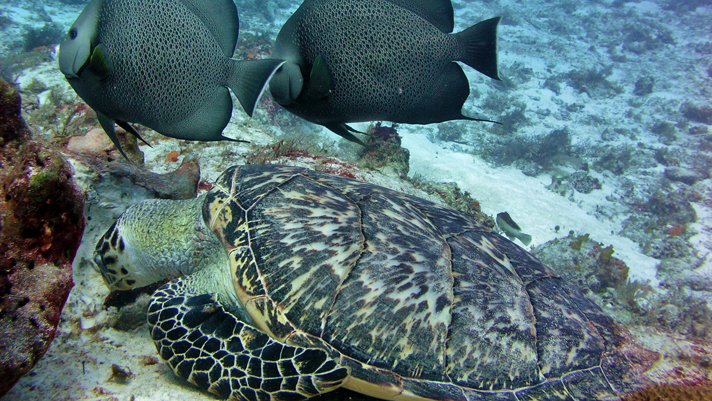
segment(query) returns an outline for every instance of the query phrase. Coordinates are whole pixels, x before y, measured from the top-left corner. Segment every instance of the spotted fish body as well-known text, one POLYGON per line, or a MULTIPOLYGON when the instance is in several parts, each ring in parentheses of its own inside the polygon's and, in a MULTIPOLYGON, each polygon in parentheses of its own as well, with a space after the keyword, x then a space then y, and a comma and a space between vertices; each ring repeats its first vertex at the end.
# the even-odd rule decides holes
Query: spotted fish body
MULTIPOLYGON (((222 396, 249 399, 291 399, 295 392, 306 398, 341 387, 387 400, 565 400, 614 399, 630 388, 631 364, 618 354, 624 343, 616 325, 592 302, 521 248, 484 226, 452 210, 421 199, 367 183, 296 167, 254 165, 229 168, 189 217, 172 219, 194 223, 199 215, 204 223, 197 237, 215 233, 209 244, 219 243, 225 262, 204 262, 203 268, 156 291, 149 305, 149 321, 158 350, 179 375, 222 396), (314 352, 311 370, 297 360, 273 362, 270 350, 279 347, 281 357, 314 352), (311 385, 292 387, 292 364, 311 385), (231 381, 236 368, 250 379, 231 381), (250 350, 247 358, 240 357, 251 343, 262 350, 250 350)), ((167 229, 165 224, 150 218, 187 213, 189 203, 160 202, 130 208, 97 244, 97 263, 111 287, 121 286, 146 269, 154 269, 179 239, 175 237, 185 229, 167 229), (153 251, 156 262, 122 269, 135 253, 144 257, 153 251), (150 230, 157 238, 139 241, 150 230), (125 249, 118 253, 112 243, 125 244, 125 249)), ((173 259, 176 266, 169 276, 195 259, 173 259)))
POLYGON ((275 100, 292 113, 353 140, 348 133, 354 131, 344 123, 380 120, 402 123, 425 124, 458 119, 473 119, 462 115, 461 109, 469 94, 469 83, 461 67, 454 61, 462 61, 497 80, 496 31, 499 17, 485 21, 457 34, 451 34, 454 24, 451 0, 424 1, 388 0, 306 0, 286 23, 277 37, 274 56, 288 61, 278 71, 270 83, 270 89, 275 100))
POLYGON ((231 58, 237 42, 239 23, 236 8, 232 0, 201 1, 197 0, 92 0, 71 28, 59 51, 59 66, 76 92, 95 110, 104 129, 118 147, 114 126, 115 122, 134 133, 128 122, 142 124, 164 135, 176 138, 207 141, 227 139, 221 135, 232 114, 232 102, 228 88, 232 89, 248 114, 252 114, 255 104, 267 81, 282 61, 274 60, 240 61, 231 58))

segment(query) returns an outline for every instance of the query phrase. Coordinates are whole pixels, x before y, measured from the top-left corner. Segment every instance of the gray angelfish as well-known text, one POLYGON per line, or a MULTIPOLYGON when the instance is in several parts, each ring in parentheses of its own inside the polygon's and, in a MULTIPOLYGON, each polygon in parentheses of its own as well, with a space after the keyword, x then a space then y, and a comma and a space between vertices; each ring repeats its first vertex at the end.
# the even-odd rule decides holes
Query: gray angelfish
POLYGON ((469 94, 469 83, 462 69, 455 61, 461 61, 492 79, 499 79, 497 69, 497 27, 501 17, 483 21, 459 33, 452 34, 454 26, 453 8, 450 0, 306 0, 279 31, 273 57, 287 60, 270 81, 270 90, 273 98, 287 110, 311 122, 322 125, 349 140, 363 144, 353 133, 357 132, 345 123, 383 120, 399 123, 426 124, 458 119, 480 121, 490 121, 463 116, 461 109, 469 94))
POLYGON ((518 225, 511 217, 507 212, 500 212, 496 217, 496 222, 500 229, 513 241, 518 238, 526 247, 530 244, 532 240, 532 236, 528 234, 523 233, 518 225))
POLYGON ((128 122, 142 124, 166 136, 182 139, 208 141, 229 139, 221 134, 231 116, 233 106, 228 87, 235 94, 247 114, 252 115, 256 104, 268 81, 283 60, 260 60, 240 61, 232 58, 237 43, 239 24, 237 9, 232 0, 91 0, 71 27, 59 50, 59 67, 76 92, 97 114, 102 127, 123 154, 115 132, 114 122, 138 137, 128 122))

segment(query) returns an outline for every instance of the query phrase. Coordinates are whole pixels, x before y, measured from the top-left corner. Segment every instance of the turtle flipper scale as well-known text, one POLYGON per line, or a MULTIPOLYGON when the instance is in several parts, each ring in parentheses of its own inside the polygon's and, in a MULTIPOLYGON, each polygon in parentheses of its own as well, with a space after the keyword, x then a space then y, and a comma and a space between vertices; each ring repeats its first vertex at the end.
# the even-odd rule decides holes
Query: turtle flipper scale
POLYGON ((201 388, 225 398, 251 400, 257 399, 282 400, 295 400, 309 398, 337 389, 348 376, 348 369, 340 366, 321 349, 292 346, 275 341, 267 335, 242 321, 221 306, 214 295, 191 292, 191 277, 187 276, 168 283, 154 293, 149 304, 147 317, 153 340, 161 357, 166 360, 176 374, 201 388))

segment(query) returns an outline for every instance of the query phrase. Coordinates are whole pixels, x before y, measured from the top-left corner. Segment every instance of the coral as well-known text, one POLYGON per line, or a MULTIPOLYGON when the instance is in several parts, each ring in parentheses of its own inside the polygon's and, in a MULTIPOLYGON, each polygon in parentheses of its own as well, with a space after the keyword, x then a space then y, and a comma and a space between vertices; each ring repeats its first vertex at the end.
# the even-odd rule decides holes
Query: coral
POLYGON ((0 58, 0 77, 10 82, 14 82, 15 75, 17 75, 20 71, 46 63, 53 61, 51 49, 44 47, 40 47, 30 52, 12 51, 0 58))
POLYGON ((449 182, 443 183, 438 183, 426 181, 417 174, 409 180, 415 187, 422 190, 431 195, 436 195, 440 197, 445 205, 466 215, 483 225, 490 228, 494 228, 496 224, 492 218, 481 211, 480 203, 472 197, 470 193, 459 188, 456 183, 449 182))
POLYGON ((650 130, 653 133, 658 136, 661 141, 666 144, 670 144, 677 139, 677 130, 674 124, 666 121, 661 121, 655 123, 650 130))
POLYGON ((574 70, 566 74, 567 83, 579 93, 586 93, 591 99, 598 99, 611 98, 625 91, 620 86, 609 81, 607 79, 612 73, 613 65, 600 69, 593 68, 580 70, 574 70))
POLYGON ((646 21, 646 23, 630 23, 625 25, 622 30, 623 38, 623 49, 639 55, 652 51, 657 50, 667 45, 673 45, 676 43, 672 32, 665 26, 659 23, 651 21, 646 21))
POLYGON ((4 350, 0 365, 0 396, 9 390, 19 378, 29 371, 46 352, 55 335, 60 314, 72 286, 71 265, 80 242, 85 223, 83 215, 84 195, 73 180, 73 169, 60 153, 49 144, 31 140, 30 134, 20 116, 21 101, 19 95, 5 81, 0 81, 0 180, 2 186, 0 197, 0 252, 3 256, 0 260, 0 349, 4 350))
POLYGON ((429 138, 432 142, 443 142, 441 141, 450 142, 463 143, 463 137, 467 132, 463 124, 453 121, 442 123, 437 125, 437 130, 431 139, 430 135, 429 138))
POLYGON ((581 193, 586 194, 593 192, 593 190, 601 189, 602 185, 598 179, 590 176, 587 172, 583 171, 579 171, 572 174, 568 177, 568 180, 571 184, 574 190, 581 193))
POLYGON ((602 150, 602 154, 599 156, 598 160, 594 162, 593 167, 600 171, 603 170, 608 170, 617 175, 623 175, 631 166, 631 162, 636 154, 635 150, 631 145, 623 146, 611 146, 602 150))
POLYGON ((90 168, 91 172, 94 176, 90 179, 96 182, 110 182, 127 180, 136 186, 142 188, 152 194, 152 197, 164 199, 190 199, 196 196, 200 179, 200 168, 198 160, 191 156, 186 156, 179 167, 173 172, 162 174, 154 173, 145 169, 142 164, 128 163, 122 158, 114 158, 110 156, 85 154, 72 152, 72 158, 78 162, 90 168))
POLYGON ((610 288, 614 288, 627 281, 629 269, 624 262, 613 256, 613 246, 606 247, 602 244, 591 239, 588 234, 578 235, 571 231, 567 237, 553 240, 533 248, 532 253, 544 263, 550 267, 565 279, 576 285, 585 293, 590 291, 601 294, 610 288))
POLYGON ((410 152, 401 146, 401 138, 396 130, 397 126, 395 123, 390 127, 386 127, 379 122, 370 126, 368 130, 367 148, 362 148, 358 156, 359 164, 367 169, 382 170, 390 170, 396 177, 407 177, 409 169, 409 162, 410 152))
POLYGON ((495 137, 491 143, 483 143, 474 151, 491 163, 499 166, 508 165, 514 165, 519 168, 527 175, 535 176, 553 168, 557 163, 557 159, 567 158, 571 160, 571 138, 570 131, 566 128, 554 130, 543 136, 518 136, 508 135, 495 137))
POLYGON ((13 19, 7 16, 4 11, 0 11, 0 30, 4 30, 9 26, 13 24, 13 19))
POLYGON ((35 78, 33 78, 23 89, 30 92, 30 93, 37 94, 42 92, 48 89, 48 88, 44 83, 40 81, 35 78))
POLYGON ((703 123, 708 125, 712 125, 712 107, 708 106, 700 106, 694 105, 688 102, 684 102, 680 107, 680 111, 684 116, 692 121, 703 123))
POLYGON ((655 81, 656 80, 652 77, 645 76, 647 77, 642 77, 636 81, 635 86, 633 93, 638 96, 644 96, 652 93, 654 88, 655 81))

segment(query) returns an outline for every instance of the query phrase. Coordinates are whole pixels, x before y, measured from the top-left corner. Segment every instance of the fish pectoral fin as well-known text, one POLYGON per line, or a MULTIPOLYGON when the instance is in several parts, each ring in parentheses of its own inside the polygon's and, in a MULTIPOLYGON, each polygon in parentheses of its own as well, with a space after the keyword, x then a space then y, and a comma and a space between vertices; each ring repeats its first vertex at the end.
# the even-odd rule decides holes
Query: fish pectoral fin
POLYGON ((119 120, 115 120, 115 123, 125 130, 133 135, 145 144, 152 148, 152 145, 142 138, 140 135, 128 122, 119 120))
POLYGON ((301 71, 300 66, 296 63, 287 60, 275 73, 269 83, 270 92, 274 100, 282 106, 295 104, 303 89, 303 84, 304 80, 301 71))
POLYGON ((110 61, 106 54, 106 47, 102 44, 97 45, 92 52, 90 59, 89 66, 88 66, 91 71, 101 79, 107 78, 111 73, 112 69, 110 61))
POLYGON ((115 130, 115 121, 107 116, 100 112, 96 111, 97 117, 102 127, 113 143, 128 162, 131 163, 130 159, 127 156, 123 150, 115 130))
POLYGON ((335 133, 343 138, 367 148, 371 147, 365 143, 353 134, 354 133, 364 134, 358 131, 347 125, 342 123, 334 123, 332 124, 323 124, 323 126, 335 133))
POLYGON ((316 100, 326 98, 333 91, 333 80, 329 68, 323 55, 319 54, 314 61, 310 74, 309 81, 305 95, 305 99, 316 100))

